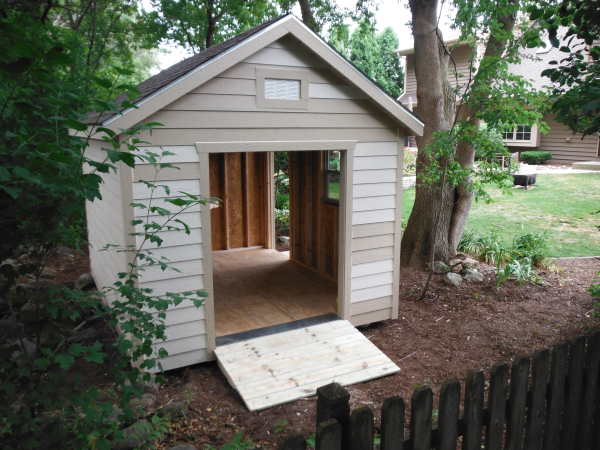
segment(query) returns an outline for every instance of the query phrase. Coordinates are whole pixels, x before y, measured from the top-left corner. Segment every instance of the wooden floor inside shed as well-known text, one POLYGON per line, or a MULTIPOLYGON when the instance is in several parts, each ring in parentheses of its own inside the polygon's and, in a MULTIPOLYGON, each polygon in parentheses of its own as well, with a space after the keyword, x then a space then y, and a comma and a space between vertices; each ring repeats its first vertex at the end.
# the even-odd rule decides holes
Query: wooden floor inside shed
POLYGON ((289 254, 284 254, 275 250, 262 248, 213 251, 213 262, 215 329, 217 337, 299 320, 336 312, 337 283, 289 259, 289 254))

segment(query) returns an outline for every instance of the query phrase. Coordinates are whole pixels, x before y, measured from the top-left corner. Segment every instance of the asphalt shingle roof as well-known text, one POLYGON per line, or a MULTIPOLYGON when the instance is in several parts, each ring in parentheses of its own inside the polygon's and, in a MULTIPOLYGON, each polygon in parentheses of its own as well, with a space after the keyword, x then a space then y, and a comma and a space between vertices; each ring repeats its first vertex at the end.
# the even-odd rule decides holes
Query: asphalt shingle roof
MULTIPOLYGON (((216 57, 250 37, 285 17, 287 15, 283 15, 243 32, 228 40, 217 44, 201 52, 183 60, 173 65, 144 81, 136 86, 140 93, 133 103, 138 103, 169 84, 192 71, 204 63, 216 57)), ((98 117, 98 114, 90 114, 89 116, 92 122, 100 124, 116 115, 111 112, 98 117)), ((127 99, 126 94, 121 94, 115 98, 115 104, 120 104, 127 99)))

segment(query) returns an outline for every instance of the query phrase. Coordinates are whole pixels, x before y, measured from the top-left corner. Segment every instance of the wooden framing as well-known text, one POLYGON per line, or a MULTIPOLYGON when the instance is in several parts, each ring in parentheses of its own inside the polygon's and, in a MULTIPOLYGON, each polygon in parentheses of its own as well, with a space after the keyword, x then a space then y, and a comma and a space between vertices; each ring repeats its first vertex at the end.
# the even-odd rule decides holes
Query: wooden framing
MULTIPOLYGON (((250 153, 254 152, 340 150, 341 160, 340 193, 339 239, 338 254, 338 316, 346 320, 350 318, 350 295, 352 239, 352 201, 347 201, 353 198, 353 187, 354 151, 357 141, 314 141, 280 141, 276 142, 252 141, 220 142, 196 142, 196 148, 199 158, 199 176, 201 185, 201 196, 210 191, 209 153, 230 153, 237 152, 250 153)), ((204 280, 204 289, 209 296, 205 303, 207 350, 208 360, 213 360, 216 343, 214 315, 214 293, 212 263, 212 238, 210 205, 201 205, 202 240, 203 244, 204 280)), ((267 227, 272 235, 266 240, 274 245, 274 229, 267 227)), ((272 172, 272 156, 269 156, 270 173, 272 172)), ((272 180, 268 192, 272 192, 272 180)), ((271 204, 268 211, 273 209, 271 204)), ((275 202, 271 197, 270 201, 275 202)))

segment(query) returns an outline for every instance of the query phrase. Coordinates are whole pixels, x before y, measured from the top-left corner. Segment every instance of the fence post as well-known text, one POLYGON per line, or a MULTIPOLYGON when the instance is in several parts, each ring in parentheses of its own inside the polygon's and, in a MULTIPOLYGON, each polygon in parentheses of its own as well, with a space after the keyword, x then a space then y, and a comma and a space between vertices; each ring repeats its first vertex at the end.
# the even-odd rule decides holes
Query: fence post
POLYGON ((589 335, 585 372, 584 376, 581 402, 579 426, 577 434, 577 442, 575 447, 579 449, 590 449, 593 416, 594 402, 596 398, 600 363, 600 330, 596 330, 589 335))
POLYGON ((542 449, 547 450, 557 450, 559 447, 560 425, 564 393, 568 352, 568 342, 562 342, 554 345, 552 352, 552 359, 550 371, 550 379, 549 384, 550 392, 547 400, 545 426, 542 449))
POLYGON ((507 409, 506 442, 504 447, 508 450, 521 450, 523 443, 523 438, 529 378, 530 359, 526 356, 518 356, 513 363, 511 373, 511 385, 507 409))
POLYGON ((532 376, 530 401, 528 404, 528 410, 525 429, 525 433, 524 450, 539 450, 542 438, 543 425, 544 421, 544 408, 546 401, 546 395, 548 383, 548 379, 550 359, 550 350, 546 348, 542 348, 537 350, 534 354, 532 366, 532 376))
POLYGON ((412 445, 411 450, 429 450, 431 446, 431 438, 433 399, 433 393, 430 387, 424 386, 415 390, 412 396, 411 401, 410 437, 412 445))
POLYGON ((465 392, 464 411, 465 431, 463 437, 463 450, 480 450, 481 445, 482 433, 484 419, 483 414, 485 377, 482 371, 478 370, 469 372, 466 381, 465 392))
POLYGON ((349 402, 350 396, 349 392, 336 382, 317 389, 317 427, 320 423, 334 418, 340 425, 342 429, 342 448, 345 450, 349 448, 349 435, 350 407, 349 402))
POLYGON ((334 419, 330 419, 322 422, 317 426, 315 441, 315 450, 342 450, 342 429, 339 423, 334 419))
POLYGON ((293 432, 283 437, 278 446, 278 450, 306 450, 306 440, 301 432, 293 432))
POLYGON ((440 394, 438 416, 437 439, 436 450, 455 450, 457 445, 460 396, 461 386, 457 380, 451 380, 444 383, 441 389, 440 394))
POLYGON ((405 403, 402 397, 395 396, 385 400, 382 407, 381 422, 381 433, 380 450, 403 450, 404 437, 405 403))
POLYGON ((361 406, 352 412, 350 419, 349 450, 373 450, 374 442, 374 414, 367 406, 361 406))
POLYGON ((577 437, 576 435, 581 397, 585 356, 586 336, 577 335, 570 342, 568 373, 565 389, 563 420, 561 435, 561 448, 565 450, 572 449, 577 437))
POLYGON ((507 391, 508 389, 509 366, 505 361, 494 365, 491 371, 488 398, 488 412, 486 424, 485 449, 489 450, 498 450, 502 449, 507 391))

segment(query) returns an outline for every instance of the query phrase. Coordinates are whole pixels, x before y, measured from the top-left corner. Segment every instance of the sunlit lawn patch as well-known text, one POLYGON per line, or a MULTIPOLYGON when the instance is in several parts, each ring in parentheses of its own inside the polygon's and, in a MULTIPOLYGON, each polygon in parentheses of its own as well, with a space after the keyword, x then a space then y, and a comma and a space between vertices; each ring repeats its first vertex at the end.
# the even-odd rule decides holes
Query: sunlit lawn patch
MULTIPOLYGON (((474 203, 468 223, 468 228, 477 230, 483 233, 496 226, 500 236, 509 243, 516 234, 532 231, 547 233, 550 256, 556 257, 573 256, 600 256, 600 215, 593 214, 600 209, 600 173, 587 173, 585 174, 538 174, 536 188, 526 191, 522 189, 511 190, 512 195, 503 195, 499 189, 488 189, 494 202, 487 204, 482 202, 474 203)), ((415 188, 404 190, 403 203, 403 218, 408 219, 414 203, 415 188)))

